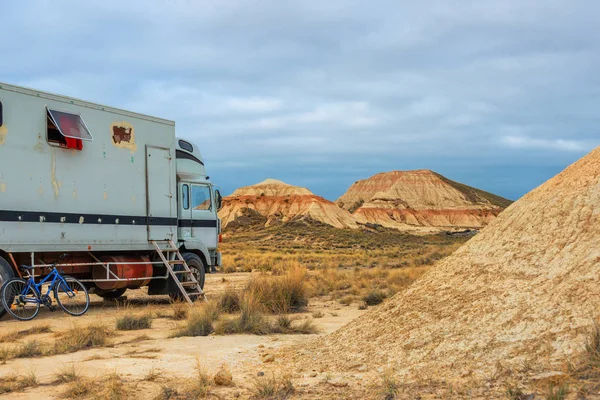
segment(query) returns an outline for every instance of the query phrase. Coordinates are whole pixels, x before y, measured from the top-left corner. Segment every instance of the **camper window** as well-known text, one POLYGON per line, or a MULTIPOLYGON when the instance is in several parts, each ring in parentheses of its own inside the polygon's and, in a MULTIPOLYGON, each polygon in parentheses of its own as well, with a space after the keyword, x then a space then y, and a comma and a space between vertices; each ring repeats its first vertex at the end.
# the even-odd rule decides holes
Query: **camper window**
POLYGON ((47 109, 47 139, 49 144, 60 147, 82 150, 83 146, 82 141, 84 140, 89 141, 94 140, 80 115, 47 109))

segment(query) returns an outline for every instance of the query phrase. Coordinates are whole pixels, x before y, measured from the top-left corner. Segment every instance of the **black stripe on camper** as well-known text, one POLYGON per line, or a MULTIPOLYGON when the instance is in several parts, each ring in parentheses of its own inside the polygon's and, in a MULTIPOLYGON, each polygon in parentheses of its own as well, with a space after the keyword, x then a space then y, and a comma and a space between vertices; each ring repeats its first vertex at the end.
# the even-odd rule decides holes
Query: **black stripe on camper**
POLYGON ((178 226, 184 228, 191 228, 189 227, 198 228, 216 228, 217 226, 217 221, 215 220, 190 220, 186 219, 184 220, 179 220, 178 222, 178 226))
POLYGON ((119 215, 94 214, 74 213, 45 212, 37 211, 22 211, 0 210, 0 221, 5 222, 30 222, 53 223, 80 224, 119 225, 136 225, 177 226, 177 218, 165 217, 151 217, 141 216, 119 215))

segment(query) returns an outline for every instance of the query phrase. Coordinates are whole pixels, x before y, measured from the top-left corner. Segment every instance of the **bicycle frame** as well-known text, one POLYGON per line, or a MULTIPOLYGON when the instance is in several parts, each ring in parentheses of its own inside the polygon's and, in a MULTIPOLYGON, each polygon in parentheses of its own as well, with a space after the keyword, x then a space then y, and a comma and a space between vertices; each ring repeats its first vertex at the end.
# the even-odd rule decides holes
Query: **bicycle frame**
POLYGON ((41 297, 42 297, 41 289, 43 284, 45 284, 51 277, 52 279, 45 296, 49 296, 51 291, 55 286, 55 284, 64 283, 64 285, 69 290, 68 294, 70 298, 74 294, 64 279, 56 269, 54 268, 50 274, 49 274, 38 283, 36 284, 34 279, 31 273, 28 278, 28 282, 22 291, 21 296, 26 296, 29 288, 33 288, 33 289, 36 294, 37 298, 35 299, 29 299, 25 298, 25 302, 36 303, 42 303, 41 297))

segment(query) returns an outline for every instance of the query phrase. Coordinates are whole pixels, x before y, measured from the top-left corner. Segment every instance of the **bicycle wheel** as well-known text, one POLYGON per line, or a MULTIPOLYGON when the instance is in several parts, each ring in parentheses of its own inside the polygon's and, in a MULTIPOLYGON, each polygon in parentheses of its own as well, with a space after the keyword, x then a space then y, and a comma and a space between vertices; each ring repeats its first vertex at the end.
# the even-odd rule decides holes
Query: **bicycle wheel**
POLYGON ((63 280, 59 280, 54 287, 54 295, 57 302, 64 312, 73 316, 81 316, 88 310, 90 302, 87 290, 81 282, 70 276, 62 276, 63 280))
POLYGON ((2 304, 5 309, 10 315, 19 320, 26 321, 30 320, 36 317, 39 311, 40 306, 40 302, 38 297, 32 286, 30 286, 26 280, 19 278, 12 278, 5 283, 2 287, 1 295, 2 299, 2 304))

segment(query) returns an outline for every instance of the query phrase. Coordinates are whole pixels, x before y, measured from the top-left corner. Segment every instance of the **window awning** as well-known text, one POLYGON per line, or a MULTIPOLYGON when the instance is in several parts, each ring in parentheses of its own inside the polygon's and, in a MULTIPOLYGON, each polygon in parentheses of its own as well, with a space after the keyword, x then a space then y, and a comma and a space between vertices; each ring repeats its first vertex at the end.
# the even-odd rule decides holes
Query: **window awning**
POLYGON ((92 141, 93 138, 81 116, 80 115, 54 110, 47 108, 48 115, 56 127, 63 136, 67 138, 78 139, 86 141, 92 141))

